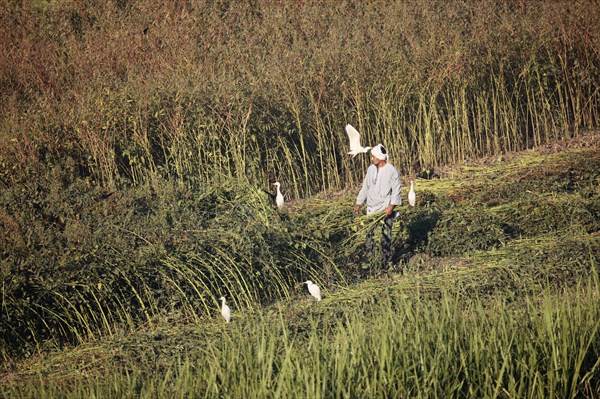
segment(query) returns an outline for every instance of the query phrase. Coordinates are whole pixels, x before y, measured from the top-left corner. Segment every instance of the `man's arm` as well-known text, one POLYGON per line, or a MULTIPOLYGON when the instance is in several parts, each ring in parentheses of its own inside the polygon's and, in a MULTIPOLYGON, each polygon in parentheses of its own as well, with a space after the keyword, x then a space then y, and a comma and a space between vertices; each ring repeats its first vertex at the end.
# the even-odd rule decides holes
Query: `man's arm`
POLYGON ((395 169, 390 178, 391 194, 390 201, 390 205, 386 208, 385 213, 386 211, 386 217, 390 217, 393 213, 395 207, 402 204, 400 193, 400 189, 401 185, 400 176, 396 169, 395 169))
POLYGON ((390 179, 391 191, 390 205, 398 206, 402 204, 401 195, 400 197, 401 181, 399 171, 395 170, 390 179))

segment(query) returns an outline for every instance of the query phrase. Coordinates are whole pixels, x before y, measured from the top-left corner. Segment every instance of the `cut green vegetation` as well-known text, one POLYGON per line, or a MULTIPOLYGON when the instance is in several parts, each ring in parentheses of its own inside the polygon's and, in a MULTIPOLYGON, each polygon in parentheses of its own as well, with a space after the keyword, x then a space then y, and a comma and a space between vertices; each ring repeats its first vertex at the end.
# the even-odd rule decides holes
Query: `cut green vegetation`
MULTIPOLYGON (((134 189, 99 200, 96 193, 84 194, 76 216, 51 224, 40 215, 28 224, 56 237, 45 247, 36 239, 36 249, 7 252, 22 269, 3 269, 3 352, 2 394, 12 397, 96 396, 187 397, 252 397, 301 395, 311 397, 523 397, 593 397, 600 387, 600 352, 598 267, 600 248, 598 221, 600 153, 593 134, 586 148, 566 148, 550 155, 533 150, 489 166, 447 168, 442 179, 417 180, 417 207, 402 207, 394 229, 395 266, 388 277, 361 256, 366 230, 380 219, 352 214, 353 196, 342 192, 337 199, 308 199, 277 212, 260 191, 238 182, 229 190, 213 187, 200 197, 168 185, 153 194, 134 189), (309 278, 323 287, 324 301, 314 303, 300 283, 309 278), (219 315, 217 298, 224 294, 233 308, 232 324, 225 324, 219 315), (60 228, 77 220, 77 234, 60 228), (535 211, 551 205, 555 211, 535 211), (490 182, 491 174, 503 185, 490 182)), ((64 204, 71 192, 67 190, 45 200, 64 204)), ((5 240, 19 241, 16 228, 5 240)), ((30 210, 21 215, 38 215, 30 210)))

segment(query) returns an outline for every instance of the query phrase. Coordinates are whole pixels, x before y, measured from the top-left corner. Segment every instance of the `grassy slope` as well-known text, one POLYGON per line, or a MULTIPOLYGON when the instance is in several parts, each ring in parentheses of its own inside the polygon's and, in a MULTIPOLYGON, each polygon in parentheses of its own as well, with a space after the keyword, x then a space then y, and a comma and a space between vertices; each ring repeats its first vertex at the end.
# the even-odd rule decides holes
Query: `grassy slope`
MULTIPOLYGON (((213 317, 194 324, 168 315, 133 333, 122 334, 28 359, 1 376, 0 393, 26 397, 64 395, 82 397, 92 394, 185 396, 198 391, 208 396, 283 395, 295 392, 326 397, 345 395, 470 396, 519 393, 517 386, 532 386, 518 377, 539 378, 543 385, 562 387, 563 391, 549 392, 535 387, 526 392, 538 392, 538 397, 578 393, 590 397, 598 387, 599 363, 588 356, 599 353, 597 275, 590 271, 595 268, 600 245, 597 224, 599 190, 598 185, 599 134, 581 139, 440 171, 441 179, 417 180, 418 209, 402 209, 403 222, 396 225, 397 240, 415 238, 410 232, 410 222, 446 197, 449 207, 461 209, 457 217, 473 216, 460 203, 485 204, 495 219, 486 227, 510 223, 516 234, 484 251, 466 246, 442 245, 471 237, 475 226, 466 221, 462 226, 438 219, 439 232, 432 232, 428 246, 417 240, 407 248, 403 272, 384 279, 370 279, 350 286, 332 285, 323 288, 325 300, 317 304, 310 301, 300 285, 288 299, 254 311, 234 307, 233 324, 224 326, 216 308, 213 317), (482 377, 468 376, 443 382, 447 376, 424 368, 417 371, 394 369, 419 361, 406 356, 387 365, 372 362, 372 350, 381 350, 383 358, 390 350, 374 344, 368 337, 373 335, 398 348, 436 347, 434 336, 453 329, 457 333, 474 330, 491 337, 513 336, 522 346, 508 346, 513 356, 523 350, 523 369, 540 367, 537 377, 511 364, 485 368, 506 355, 501 344, 498 357, 486 357, 482 348, 481 357, 482 377), (560 367, 554 373, 541 366, 545 360, 560 361, 560 354, 545 353, 540 347, 558 348, 562 345, 548 337, 560 329, 560 314, 575 322, 562 330, 574 329, 587 339, 573 344, 586 350, 574 354, 565 353, 563 360, 573 359, 573 367, 560 367), (341 355, 336 345, 355 349, 358 359, 341 355), (570 174, 571 189, 562 188, 560 174, 570 174), (575 367, 587 367, 586 373, 568 380, 575 367), (357 386, 346 391, 330 392, 345 385, 354 380, 357 386), (538 329, 522 330, 520 323, 540 324, 538 329), (391 338, 384 331, 396 331, 403 339, 391 338), (578 205, 583 202, 590 215, 582 215, 578 205), (266 357, 260 361, 248 361, 247 356, 266 357), (396 379, 402 386, 390 385, 389 381, 396 379), (420 332, 432 324, 440 327, 420 332), (548 334, 534 335, 545 328, 548 334), (371 382, 359 370, 370 374, 371 382), (442 232, 445 225, 452 236, 442 232), (431 239, 440 243, 432 247, 431 239)), ((352 196, 346 193, 335 199, 311 199, 294 205, 296 214, 326 207, 348 206, 352 196)), ((473 353, 474 341, 450 335, 437 337, 465 348, 456 350, 462 357, 473 353)), ((452 348, 445 354, 422 354, 427 361, 452 371, 452 361, 445 365, 443 357, 453 358, 452 348)), ((557 339, 575 339, 565 333, 557 339)), ((477 236, 487 236, 488 232, 473 232, 477 236)))

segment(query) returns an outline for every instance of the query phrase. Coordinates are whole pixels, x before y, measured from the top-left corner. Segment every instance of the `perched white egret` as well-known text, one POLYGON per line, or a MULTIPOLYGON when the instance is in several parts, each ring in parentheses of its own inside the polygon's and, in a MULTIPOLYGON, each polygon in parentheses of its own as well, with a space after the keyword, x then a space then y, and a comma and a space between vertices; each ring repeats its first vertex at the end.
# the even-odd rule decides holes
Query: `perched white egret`
POLYGON ((277 207, 280 209, 283 207, 284 203, 284 199, 283 195, 280 190, 280 183, 278 182, 276 182, 272 184, 275 185, 277 191, 275 199, 277 207))
POLYGON ((363 148, 360 143, 360 135, 358 131, 352 126, 349 123, 345 128, 349 138, 350 146, 351 151, 347 153, 355 156, 360 153, 365 153, 369 151, 372 147, 368 146, 363 148))
POLYGON ((321 295, 320 288, 310 280, 305 281, 307 282, 303 282, 303 284, 307 284, 308 289, 310 293, 317 301, 321 301, 321 295))
POLYGON ((408 194, 408 198, 409 204, 410 206, 414 207, 416 203, 416 194, 414 190, 414 181, 411 180, 410 183, 410 189, 408 194))
POLYGON ((226 322, 229 323, 231 319, 231 312, 229 306, 224 302, 226 302, 225 297, 221 297, 218 299, 222 301, 221 309, 221 313, 226 322))

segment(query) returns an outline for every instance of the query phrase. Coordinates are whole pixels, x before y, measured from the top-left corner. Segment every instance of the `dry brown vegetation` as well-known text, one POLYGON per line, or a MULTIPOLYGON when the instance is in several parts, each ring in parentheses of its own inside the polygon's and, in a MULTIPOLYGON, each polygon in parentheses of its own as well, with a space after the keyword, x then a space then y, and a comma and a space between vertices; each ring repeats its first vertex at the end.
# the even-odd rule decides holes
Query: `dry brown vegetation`
POLYGON ((363 2, 181 1, 161 3, 129 0, 78 2, 9 1, 0 6, 0 99, 3 105, 0 114, 2 185, 30 179, 50 164, 71 170, 71 178, 89 178, 93 185, 117 187, 129 184, 147 184, 158 178, 174 179, 189 186, 209 181, 215 174, 249 179, 264 184, 279 179, 294 198, 357 183, 365 163, 346 157, 347 139, 342 127, 348 122, 360 129, 368 143, 383 141, 390 147, 394 162, 405 173, 475 157, 516 150, 578 135, 581 131, 599 124, 600 10, 595 1, 515 2, 494 0, 442 2, 363 2))

